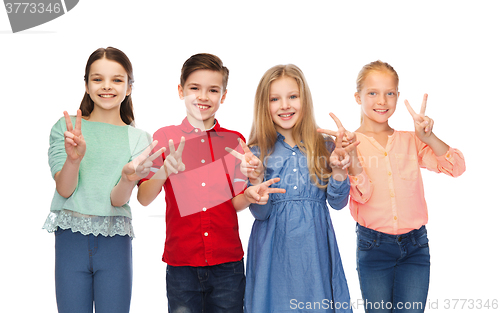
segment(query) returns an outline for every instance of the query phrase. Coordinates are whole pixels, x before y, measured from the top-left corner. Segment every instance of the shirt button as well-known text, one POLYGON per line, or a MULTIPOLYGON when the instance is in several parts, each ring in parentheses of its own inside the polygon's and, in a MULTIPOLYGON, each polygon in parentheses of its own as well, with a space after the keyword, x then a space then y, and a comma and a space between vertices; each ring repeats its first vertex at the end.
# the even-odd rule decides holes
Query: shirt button
POLYGON ((390 197, 395 197, 394 191, 391 190, 390 193, 390 197))
POLYGON ((388 175, 391 176, 393 174, 390 172, 388 172, 388 175))
POLYGON ((296 172, 297 170, 298 169, 293 169, 293 172, 296 172))
POLYGON ((394 220, 397 220, 397 216, 394 216, 394 220))
POLYGON ((295 151, 294 153, 293 151, 292 155, 296 155, 295 151))
POLYGON ((202 158, 201 163, 205 163, 205 160, 203 159, 202 158))
POLYGON ((204 187, 206 184, 203 182, 201 185, 204 187))
POLYGON ((387 156, 388 155, 387 152, 384 152, 384 156, 387 156))
POLYGON ((200 130, 196 129, 193 131, 197 132, 200 130))
POLYGON ((207 209, 206 207, 203 207, 202 210, 203 211, 205 212, 207 209))
POLYGON ((208 232, 206 232, 205 231, 204 236, 208 236, 208 232))
POLYGON ((296 189, 299 187, 295 186, 292 188, 296 189))
POLYGON ((201 139, 201 142, 204 143, 206 141, 203 139, 201 139))

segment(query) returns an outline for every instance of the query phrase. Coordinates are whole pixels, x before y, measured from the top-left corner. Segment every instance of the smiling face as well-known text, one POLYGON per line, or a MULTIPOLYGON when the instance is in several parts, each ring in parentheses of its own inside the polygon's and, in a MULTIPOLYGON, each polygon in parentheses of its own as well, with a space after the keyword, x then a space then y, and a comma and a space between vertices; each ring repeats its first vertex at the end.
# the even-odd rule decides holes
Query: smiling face
POLYGON ((94 108, 92 115, 104 114, 117 111, 119 118, 120 106, 125 97, 130 95, 131 87, 128 81, 128 75, 122 65, 117 62, 103 58, 98 60, 97 60, 91 64, 87 83, 86 84, 86 91, 94 103, 94 108))
POLYGON ((220 72, 209 70, 196 70, 188 76, 183 86, 179 85, 178 87, 179 97, 185 101, 188 121, 195 127, 199 127, 201 121, 206 129, 209 129, 214 125, 215 115, 220 106, 224 102, 227 91, 223 89, 223 77, 220 72))
POLYGON ((368 123, 387 124, 389 117, 395 112, 397 102, 399 95, 397 81, 393 74, 383 71, 373 71, 367 75, 363 82, 363 86, 360 92, 355 93, 356 102, 361 105, 364 123, 368 123))
POLYGON ((300 118, 301 106, 300 92, 299 87, 295 79, 288 77, 282 77, 272 82, 270 86, 269 97, 269 108, 271 116, 275 126, 276 130, 286 137, 291 136, 293 127, 294 127, 300 118))

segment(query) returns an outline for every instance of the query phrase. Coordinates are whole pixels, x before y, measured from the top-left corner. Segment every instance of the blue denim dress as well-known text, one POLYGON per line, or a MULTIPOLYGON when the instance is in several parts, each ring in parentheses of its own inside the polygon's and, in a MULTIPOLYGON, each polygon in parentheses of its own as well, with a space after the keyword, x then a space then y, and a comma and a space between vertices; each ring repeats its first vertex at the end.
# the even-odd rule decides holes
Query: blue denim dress
MULTIPOLYGON (((336 210, 342 209, 347 203, 350 185, 348 179, 340 183, 331 178, 326 189, 317 188, 311 181, 307 165, 307 158, 296 146, 292 148, 285 142, 283 135, 279 134, 273 152, 265 161, 266 169, 265 180, 280 176, 281 181, 270 186, 287 189, 285 194, 271 194, 268 203, 264 205, 251 204, 250 209, 255 219, 248 245, 247 266, 247 278, 245 297, 245 312, 251 313, 276 312, 351 312, 349 292, 326 200, 336 210)), ((254 147, 252 152, 259 156, 259 151, 254 147)))

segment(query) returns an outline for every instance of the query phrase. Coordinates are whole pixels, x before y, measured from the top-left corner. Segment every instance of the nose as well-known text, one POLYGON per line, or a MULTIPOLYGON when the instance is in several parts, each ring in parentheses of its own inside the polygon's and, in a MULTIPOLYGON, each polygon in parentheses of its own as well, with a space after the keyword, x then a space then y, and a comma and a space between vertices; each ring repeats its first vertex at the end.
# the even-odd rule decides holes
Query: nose
POLYGON ((385 95, 380 95, 377 100, 377 104, 380 105, 385 105, 386 103, 386 99, 385 95))
POLYGON ((204 90, 200 91, 199 96, 198 94, 198 99, 201 100, 205 101, 208 100, 208 95, 207 91, 202 91, 204 90))
POLYGON ((288 110, 291 106, 288 100, 289 99, 284 99, 281 104, 281 109, 284 110, 288 110))
POLYGON ((104 80, 103 82, 102 89, 105 90, 110 90, 111 88, 111 84, 108 80, 104 80))

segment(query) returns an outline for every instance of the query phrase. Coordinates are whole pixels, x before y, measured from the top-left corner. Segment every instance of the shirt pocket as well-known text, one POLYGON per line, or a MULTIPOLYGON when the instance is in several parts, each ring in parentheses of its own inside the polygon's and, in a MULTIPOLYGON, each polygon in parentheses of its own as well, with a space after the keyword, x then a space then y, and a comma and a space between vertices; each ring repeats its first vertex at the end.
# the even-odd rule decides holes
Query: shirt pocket
POLYGON ((412 181, 417 180, 419 167, 417 155, 395 154, 397 165, 398 172, 400 179, 412 181))

